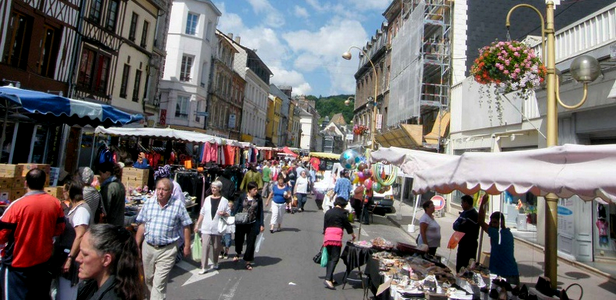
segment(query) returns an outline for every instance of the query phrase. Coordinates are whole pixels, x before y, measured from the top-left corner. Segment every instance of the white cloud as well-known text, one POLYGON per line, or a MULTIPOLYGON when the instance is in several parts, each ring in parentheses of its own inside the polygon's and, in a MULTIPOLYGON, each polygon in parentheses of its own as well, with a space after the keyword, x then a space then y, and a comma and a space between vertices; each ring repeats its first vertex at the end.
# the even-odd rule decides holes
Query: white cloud
POLYGON ((282 68, 276 67, 269 67, 275 75, 271 78, 271 82, 277 86, 292 86, 293 89, 292 92, 293 95, 309 95, 312 91, 312 87, 306 81, 303 74, 293 70, 290 71, 282 68))
POLYGON ((294 8, 294 12, 295 16, 300 17, 307 18, 310 16, 307 10, 304 8, 296 5, 294 8))
POLYGON ((285 23, 284 15, 282 14, 275 8, 266 0, 248 0, 249 4, 251 5, 253 9, 256 14, 260 14, 264 13, 266 16, 264 20, 265 25, 276 28, 282 27, 285 23))

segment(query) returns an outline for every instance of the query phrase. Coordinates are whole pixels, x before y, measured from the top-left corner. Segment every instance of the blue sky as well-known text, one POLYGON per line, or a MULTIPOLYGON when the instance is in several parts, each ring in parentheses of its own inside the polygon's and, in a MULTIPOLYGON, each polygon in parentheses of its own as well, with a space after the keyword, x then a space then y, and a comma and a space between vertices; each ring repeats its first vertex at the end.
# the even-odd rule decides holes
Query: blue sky
POLYGON ((227 34, 230 33, 241 38, 241 44, 257 51, 258 55, 274 73, 271 82, 277 85, 292 85, 294 95, 318 95, 355 94, 355 81, 353 76, 358 66, 358 50, 352 49, 353 60, 347 61, 340 56, 352 46, 363 47, 369 38, 375 34, 385 20, 382 14, 392 0, 249 0, 219 1, 213 0, 223 15, 219 19, 218 29, 227 34))

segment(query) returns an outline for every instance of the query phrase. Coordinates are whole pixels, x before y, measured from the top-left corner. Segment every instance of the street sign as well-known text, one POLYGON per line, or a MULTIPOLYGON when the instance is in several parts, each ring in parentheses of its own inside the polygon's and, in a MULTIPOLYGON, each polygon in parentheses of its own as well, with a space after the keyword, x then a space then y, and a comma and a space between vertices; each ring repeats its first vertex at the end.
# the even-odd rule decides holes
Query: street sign
POLYGON ((195 116, 201 116, 208 117, 209 115, 209 113, 207 112, 198 112, 198 110, 195 114, 197 115, 195 116))
POLYGON ((430 200, 434 203, 435 209, 436 210, 438 211, 443 209, 445 206, 446 202, 444 197, 439 195, 434 195, 430 200))

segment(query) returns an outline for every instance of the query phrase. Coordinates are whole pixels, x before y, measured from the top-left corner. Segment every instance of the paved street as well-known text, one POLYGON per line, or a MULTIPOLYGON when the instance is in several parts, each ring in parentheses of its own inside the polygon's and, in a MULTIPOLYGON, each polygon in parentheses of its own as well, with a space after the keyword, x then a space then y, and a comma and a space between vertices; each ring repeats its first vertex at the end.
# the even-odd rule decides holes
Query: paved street
MULTIPOLYGON (((325 270, 312 262, 312 258, 317 252, 322 241, 323 212, 318 209, 312 196, 306 205, 306 212, 284 215, 282 232, 270 234, 266 227, 264 244, 255 259, 255 265, 252 271, 245 270, 243 262, 234 263, 230 259, 220 263, 221 270, 212 274, 198 275, 197 264, 188 260, 184 261, 172 271, 168 294, 168 299, 342 299, 362 299, 362 290, 360 281, 350 282, 343 291, 341 284, 335 292, 324 288, 323 281, 325 270)), ((400 229, 389 222, 385 217, 374 216, 374 224, 362 227, 362 239, 372 239, 379 236, 392 241, 410 242, 411 238, 400 229)), ((341 282, 345 266, 341 260, 336 270, 335 280, 341 282)), ((269 224, 270 214, 266 212, 266 224, 269 224)), ((356 274, 352 273, 351 278, 357 278, 356 274)), ((230 251, 234 253, 233 246, 230 251)))

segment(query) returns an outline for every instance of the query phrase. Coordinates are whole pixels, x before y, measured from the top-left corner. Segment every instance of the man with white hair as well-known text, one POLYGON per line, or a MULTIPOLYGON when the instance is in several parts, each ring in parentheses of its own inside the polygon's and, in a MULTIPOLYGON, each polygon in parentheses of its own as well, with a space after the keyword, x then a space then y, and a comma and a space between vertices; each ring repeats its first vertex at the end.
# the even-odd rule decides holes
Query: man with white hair
POLYGON ((139 225, 136 236, 137 243, 141 250, 146 285, 150 294, 150 300, 166 299, 166 291, 169 274, 175 263, 178 250, 177 245, 182 237, 179 233, 183 228, 183 239, 184 243, 183 252, 184 256, 189 256, 191 252, 191 229, 192 221, 186 209, 184 202, 172 196, 173 184, 169 178, 161 178, 156 185, 156 196, 148 200, 140 211, 136 221, 139 225))

